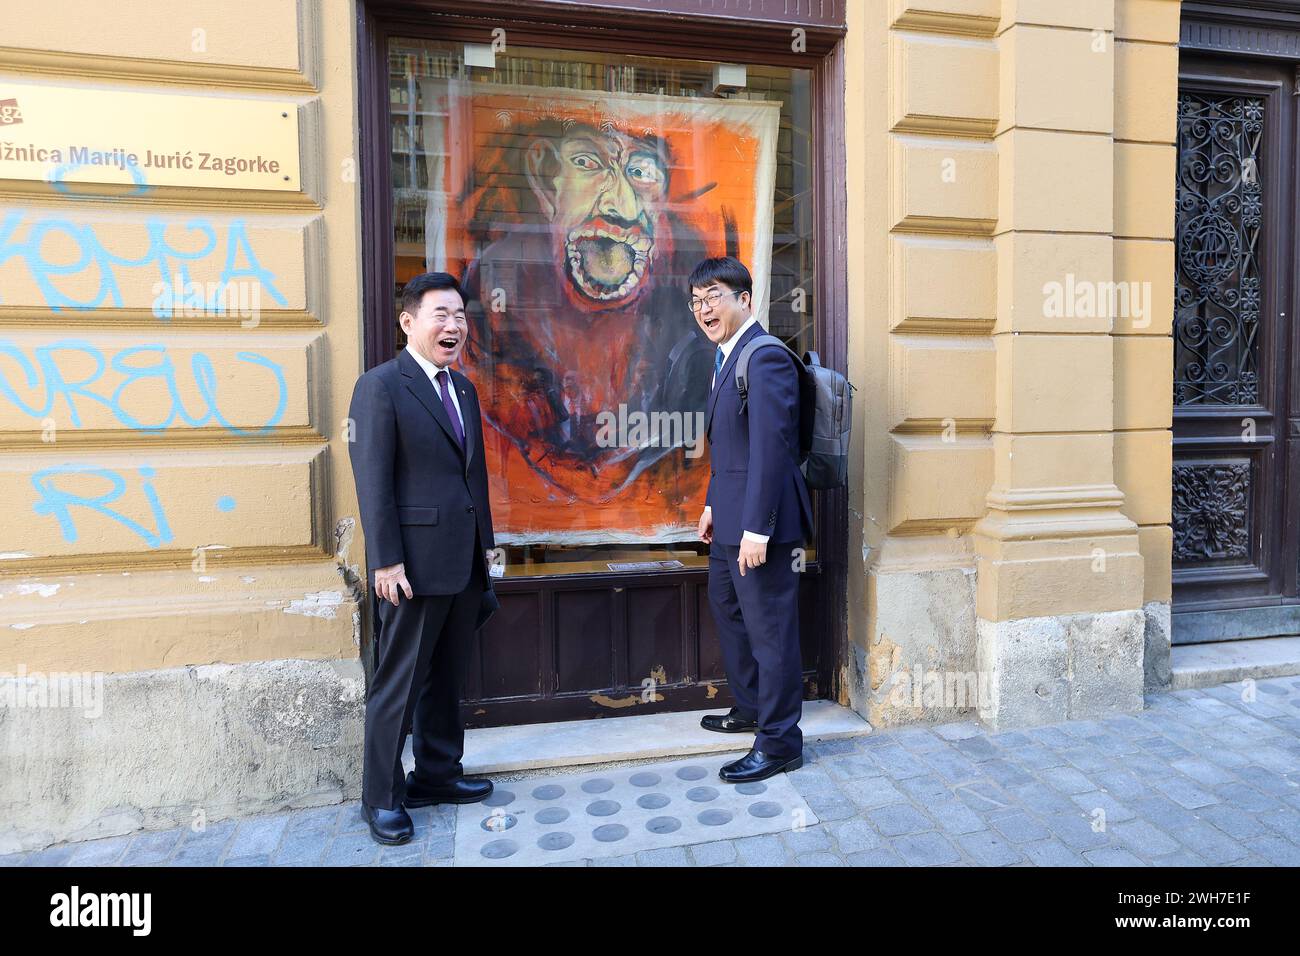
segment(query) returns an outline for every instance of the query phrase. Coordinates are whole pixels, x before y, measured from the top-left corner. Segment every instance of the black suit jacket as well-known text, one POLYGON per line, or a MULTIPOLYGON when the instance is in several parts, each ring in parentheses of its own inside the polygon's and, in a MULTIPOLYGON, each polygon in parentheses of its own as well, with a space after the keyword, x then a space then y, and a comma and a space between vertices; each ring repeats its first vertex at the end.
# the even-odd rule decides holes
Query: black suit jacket
POLYGON ((355 428, 350 453, 365 539, 369 581, 373 585, 375 570, 403 562, 413 593, 424 595, 455 595, 468 586, 473 561, 483 562, 485 581, 491 582, 485 551, 494 547, 480 409, 474 385, 461 372, 450 370, 464 422, 465 450, 461 449, 437 390, 416 360, 404 350, 397 357, 361 375, 355 386, 349 413, 355 428), (476 531, 480 548, 475 547, 476 531))
POLYGON ((707 433, 710 444, 711 475, 705 503, 712 508, 713 540, 724 545, 740 545, 745 530, 768 536, 779 542, 801 541, 812 536, 812 503, 799 464, 799 374, 788 352, 774 346, 756 349, 749 361, 747 409, 743 412, 734 367, 745 344, 765 332, 757 322, 738 339, 714 382, 707 410, 707 433))

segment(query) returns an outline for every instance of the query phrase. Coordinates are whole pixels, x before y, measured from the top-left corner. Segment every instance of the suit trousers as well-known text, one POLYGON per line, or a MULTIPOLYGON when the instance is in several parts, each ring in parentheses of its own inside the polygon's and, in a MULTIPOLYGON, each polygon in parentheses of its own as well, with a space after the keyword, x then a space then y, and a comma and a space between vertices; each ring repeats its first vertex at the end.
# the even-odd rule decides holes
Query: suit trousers
POLYGON ((459 709, 477 615, 487 582, 482 566, 482 552, 476 537, 474 566, 467 587, 456 595, 401 595, 397 606, 376 597, 375 666, 366 706, 363 775, 363 801, 376 808, 397 809, 405 797, 405 775, 401 757, 407 735, 411 733, 417 779, 428 784, 446 783, 463 776, 464 731, 459 709))
POLYGON ((770 756, 788 760, 802 753, 802 734, 798 725, 802 710, 802 664, 799 636, 799 574, 793 567, 793 552, 799 543, 768 542, 766 562, 740 576, 738 565, 739 546, 714 543, 710 546, 708 595, 719 638, 729 687, 734 694, 738 716, 758 722, 755 748, 770 756))

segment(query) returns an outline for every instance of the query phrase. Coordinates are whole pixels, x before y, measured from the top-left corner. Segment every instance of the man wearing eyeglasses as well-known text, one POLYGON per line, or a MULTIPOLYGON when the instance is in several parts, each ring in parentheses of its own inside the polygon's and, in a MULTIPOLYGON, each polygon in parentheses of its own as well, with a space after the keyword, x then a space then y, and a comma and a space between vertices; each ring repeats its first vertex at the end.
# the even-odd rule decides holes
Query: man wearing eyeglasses
POLYGON ((798 626, 798 573, 792 553, 812 532, 811 502, 799 464, 799 372, 788 352, 776 347, 759 347, 749 359, 747 404, 743 408, 734 375, 736 359, 747 342, 766 332, 752 313, 752 280, 748 269, 734 257, 717 257, 700 262, 690 277, 691 309, 706 337, 715 345, 714 376, 705 418, 711 457, 710 481, 699 525, 700 539, 710 544, 709 599, 719 635, 726 675, 736 703, 727 715, 705 715, 700 724, 706 729, 727 733, 755 732, 755 743, 747 755, 720 768, 719 777, 733 784, 756 781, 802 766, 801 704, 802 670, 798 626))

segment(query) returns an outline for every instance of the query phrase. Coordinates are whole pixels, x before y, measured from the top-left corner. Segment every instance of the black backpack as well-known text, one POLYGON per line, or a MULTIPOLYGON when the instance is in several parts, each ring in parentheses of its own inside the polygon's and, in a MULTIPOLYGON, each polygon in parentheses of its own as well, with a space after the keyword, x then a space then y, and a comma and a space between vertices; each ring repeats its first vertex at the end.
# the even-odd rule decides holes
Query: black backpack
POLYGON ((779 338, 769 333, 752 338, 743 348, 735 366, 735 377, 743 412, 747 411, 748 363, 753 352, 765 346, 778 346, 792 357, 800 374, 800 462, 807 486, 811 489, 829 489, 846 486, 851 427, 851 383, 839 372, 822 366, 816 351, 806 352, 802 359, 779 338))

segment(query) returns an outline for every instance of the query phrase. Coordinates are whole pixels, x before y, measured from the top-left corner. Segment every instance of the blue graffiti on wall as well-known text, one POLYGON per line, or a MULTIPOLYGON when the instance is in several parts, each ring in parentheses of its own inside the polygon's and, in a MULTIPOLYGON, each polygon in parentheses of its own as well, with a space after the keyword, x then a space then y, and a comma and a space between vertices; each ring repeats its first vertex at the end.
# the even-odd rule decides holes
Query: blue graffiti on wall
POLYGON ((34 362, 12 340, 0 340, 0 359, 9 358, 16 362, 28 390, 44 385, 44 399, 34 403, 25 402, 6 376, 4 365, 0 363, 0 396, 33 418, 41 419, 51 414, 60 398, 66 406, 73 427, 82 427, 80 403, 87 401, 105 406, 119 423, 136 431, 161 432, 178 421, 190 427, 201 427, 213 423, 238 436, 267 434, 282 418, 287 404, 287 385, 281 365, 263 355, 249 351, 236 352, 237 361, 265 369, 275 380, 276 407, 262 425, 245 429, 231 423, 221 410, 217 392, 217 378, 211 358, 201 351, 191 355, 189 372, 203 404, 194 415, 185 406, 178 389, 176 367, 163 344, 142 345, 119 350, 109 361, 98 347, 86 341, 67 339, 33 349, 34 362), (130 397, 132 387, 153 382, 160 383, 168 396, 156 420, 142 420, 127 410, 124 399, 130 397), (76 353, 90 358, 94 370, 73 381, 65 377, 56 358, 61 353, 76 353), (124 377, 111 392, 91 389, 109 368, 124 377))
MULTIPOLYGON (((275 275, 256 258, 243 220, 230 221, 223 237, 210 221, 198 217, 183 223, 186 241, 178 245, 168 240, 168 221, 153 218, 146 223, 148 247, 138 256, 122 255, 111 251, 101 242, 93 225, 54 216, 28 223, 24 239, 16 238, 25 218, 22 210, 7 210, 0 222, 0 267, 13 258, 21 259, 38 287, 48 307, 57 314, 67 309, 84 311, 107 307, 121 308, 124 304, 117 269, 156 268, 158 280, 168 288, 189 288, 193 282, 189 264, 206 258, 223 245, 224 258, 220 276, 208 291, 205 304, 209 312, 222 313, 227 289, 233 281, 256 281, 279 306, 286 306, 288 301, 275 285, 275 275), (86 298, 77 299, 59 288, 57 280, 93 269, 99 282, 86 298), (77 255, 65 263, 47 257, 42 247, 48 237, 67 236, 75 246, 77 255)), ((153 301, 152 310, 155 316, 169 321, 175 311, 174 297, 164 296, 153 301)))
POLYGON ((41 470, 31 478, 39 497, 33 507, 37 514, 55 516, 65 542, 78 541, 78 532, 70 510, 74 507, 83 507, 114 520, 139 536, 153 549, 173 540, 174 536, 165 516, 160 500, 150 480, 154 477, 155 470, 145 466, 137 470, 143 481, 143 490, 152 514, 155 527, 151 529, 122 513, 107 506, 121 498, 126 489, 126 480, 112 469, 71 465, 65 465, 41 470), (95 497, 77 494, 60 487, 57 483, 58 478, 71 475, 90 476, 108 481, 108 490, 95 497))

